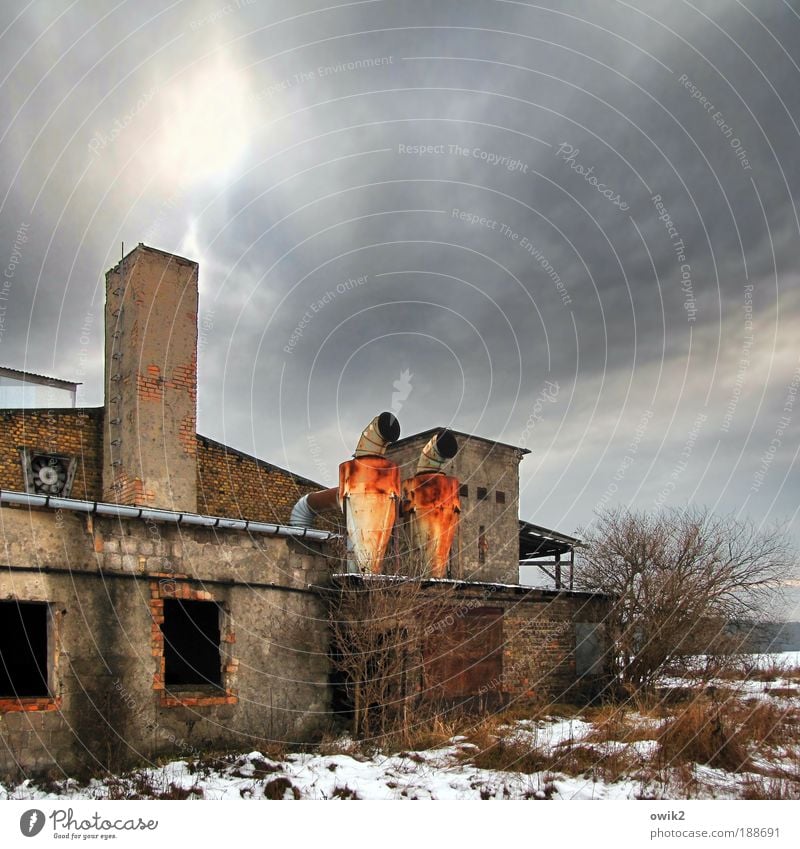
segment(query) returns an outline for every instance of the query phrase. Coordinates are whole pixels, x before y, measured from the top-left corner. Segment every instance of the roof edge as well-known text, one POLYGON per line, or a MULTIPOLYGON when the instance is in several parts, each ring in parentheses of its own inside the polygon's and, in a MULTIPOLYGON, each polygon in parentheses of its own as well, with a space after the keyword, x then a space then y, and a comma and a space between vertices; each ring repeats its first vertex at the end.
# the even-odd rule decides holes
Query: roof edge
POLYGON ((523 456, 531 453, 530 449, 497 440, 490 439, 476 434, 458 430, 451 427, 440 426, 409 435, 400 439, 391 445, 387 450, 391 451, 395 447, 403 445, 420 438, 429 437, 442 430, 447 430, 456 435, 468 439, 508 448, 520 452, 523 456))

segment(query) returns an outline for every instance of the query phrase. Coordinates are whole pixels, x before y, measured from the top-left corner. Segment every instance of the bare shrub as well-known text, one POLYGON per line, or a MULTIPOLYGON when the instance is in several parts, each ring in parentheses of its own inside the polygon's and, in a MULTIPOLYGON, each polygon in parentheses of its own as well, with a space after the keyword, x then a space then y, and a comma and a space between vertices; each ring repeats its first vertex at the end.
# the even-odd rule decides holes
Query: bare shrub
POLYGON ((628 693, 651 687, 667 669, 706 680, 720 673, 720 660, 739 648, 725 628, 734 620, 756 621, 774 604, 779 587, 796 572, 796 556, 786 534, 780 529, 760 530, 744 520, 715 516, 705 509, 670 510, 652 515, 619 508, 600 512, 596 525, 584 534, 588 547, 580 555, 575 581, 580 589, 607 593, 615 599, 605 625, 613 647, 616 676, 628 693), (705 656, 699 664, 696 655, 705 656))
POLYGON ((341 677, 351 707, 353 735, 360 739, 409 739, 415 728, 428 728, 440 712, 433 695, 436 682, 431 681, 426 660, 428 646, 435 641, 439 655, 453 648, 448 641, 453 636, 447 624, 452 619, 456 601, 454 588, 450 584, 427 581, 423 579, 384 575, 368 576, 355 575, 342 578, 332 600, 330 616, 334 649, 331 662, 341 677))

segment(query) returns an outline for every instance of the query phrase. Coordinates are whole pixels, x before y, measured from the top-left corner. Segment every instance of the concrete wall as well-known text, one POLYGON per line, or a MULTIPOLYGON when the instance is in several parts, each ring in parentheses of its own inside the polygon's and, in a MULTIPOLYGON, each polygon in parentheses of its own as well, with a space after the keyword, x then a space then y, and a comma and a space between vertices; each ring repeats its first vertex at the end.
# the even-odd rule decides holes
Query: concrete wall
MULTIPOLYGON (((467 495, 461 497, 461 512, 458 530, 451 559, 451 577, 468 580, 509 583, 518 583, 519 577, 519 451, 512 447, 480 439, 458 435, 459 453, 445 468, 445 472, 458 478, 467 489, 467 495), (479 486, 487 490, 486 500, 479 500, 477 494, 479 486), (504 493, 505 503, 497 503, 497 491, 504 493), (485 562, 481 563, 480 548, 484 551, 485 562)), ((402 481, 412 477, 421 451, 430 434, 404 440, 387 450, 387 457, 400 464, 402 481)))
POLYGON ((0 564, 0 599, 49 602, 54 625, 50 646, 51 700, 0 700, 0 774, 60 767, 68 771, 113 767, 156 754, 258 746, 263 740, 306 741, 329 721, 328 646, 325 605, 307 586, 326 580, 327 564, 319 552, 293 541, 229 531, 222 532, 88 517, 77 514, 7 508, 0 509, 0 535, 6 543, 0 564), (164 687, 160 622, 164 599, 178 597, 219 602, 223 608, 222 647, 224 689, 171 693, 164 687))

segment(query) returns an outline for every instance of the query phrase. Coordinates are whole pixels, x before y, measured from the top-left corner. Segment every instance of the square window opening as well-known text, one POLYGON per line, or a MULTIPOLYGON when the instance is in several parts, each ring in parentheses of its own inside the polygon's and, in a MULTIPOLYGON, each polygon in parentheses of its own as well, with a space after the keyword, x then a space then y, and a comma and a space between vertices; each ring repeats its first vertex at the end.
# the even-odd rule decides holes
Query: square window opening
POLYGON ((495 494, 496 498, 496 503, 501 504, 505 504, 506 498, 504 491, 497 490, 495 494))
POLYGON ((485 500, 487 497, 487 487, 477 487, 477 496, 478 500, 485 500))
POLYGON ((218 603, 207 601, 190 601, 168 598, 164 603, 164 621, 161 626, 164 638, 164 682, 166 687, 211 687, 222 690, 222 678, 220 646, 221 638, 220 622, 221 610, 218 603))
POLYGON ((31 602, 1 601, 0 606, 0 697, 11 698, 46 698, 50 696, 48 680, 49 606, 45 603, 31 602))
POLYGON ((462 484, 459 488, 459 496, 465 498, 469 497, 468 496, 468 485, 466 484, 462 484))

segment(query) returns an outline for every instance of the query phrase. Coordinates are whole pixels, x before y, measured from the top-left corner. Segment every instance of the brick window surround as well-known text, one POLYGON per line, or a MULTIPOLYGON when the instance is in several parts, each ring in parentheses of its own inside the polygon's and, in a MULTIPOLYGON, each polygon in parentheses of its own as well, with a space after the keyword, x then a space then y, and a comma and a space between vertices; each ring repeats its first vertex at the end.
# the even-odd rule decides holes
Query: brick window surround
MULTIPOLYGON (((18 608, 13 613, 19 612, 21 623, 23 619, 22 611, 36 609, 41 611, 37 618, 38 624, 34 625, 35 620, 22 626, 24 630, 31 626, 44 629, 44 633, 36 634, 18 636, 15 653, 19 653, 20 640, 32 646, 38 639, 43 644, 35 653, 42 653, 42 675, 45 679, 44 692, 29 695, 15 696, 5 692, 0 693, 0 713, 23 712, 43 712, 60 710, 62 703, 61 695, 57 692, 58 678, 58 665, 57 638, 60 621, 58 606, 43 601, 23 599, 11 599, 0 602, 0 613, 7 621, 14 618, 11 611, 1 609, 5 606, 18 608)), ((29 662, 33 662, 34 649, 30 649, 31 657, 25 659, 29 662)))
POLYGON ((161 707, 195 707, 221 705, 234 705, 238 703, 238 693, 235 684, 239 661, 231 655, 235 638, 231 617, 224 604, 219 603, 222 612, 220 626, 220 654, 222 687, 200 686, 180 692, 169 690, 165 682, 165 669, 166 665, 164 635, 161 627, 164 622, 164 602, 168 599, 192 601, 217 601, 211 592, 193 587, 188 580, 177 579, 172 575, 156 576, 150 583, 150 599, 152 655, 157 662, 157 669, 153 678, 153 690, 157 692, 161 707))

